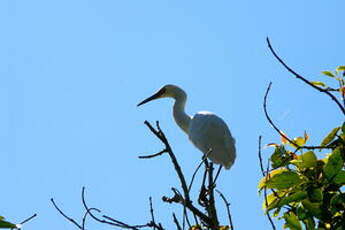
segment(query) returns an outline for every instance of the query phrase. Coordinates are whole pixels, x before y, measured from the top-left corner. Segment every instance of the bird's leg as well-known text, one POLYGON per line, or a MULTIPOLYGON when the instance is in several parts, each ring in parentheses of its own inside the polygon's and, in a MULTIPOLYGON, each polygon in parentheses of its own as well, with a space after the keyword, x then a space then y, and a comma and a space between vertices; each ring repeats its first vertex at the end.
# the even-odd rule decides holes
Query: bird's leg
POLYGON ((220 165, 217 171, 216 175, 214 179, 212 187, 213 186, 215 186, 216 181, 218 178, 220 174, 222 167, 222 165, 220 165))

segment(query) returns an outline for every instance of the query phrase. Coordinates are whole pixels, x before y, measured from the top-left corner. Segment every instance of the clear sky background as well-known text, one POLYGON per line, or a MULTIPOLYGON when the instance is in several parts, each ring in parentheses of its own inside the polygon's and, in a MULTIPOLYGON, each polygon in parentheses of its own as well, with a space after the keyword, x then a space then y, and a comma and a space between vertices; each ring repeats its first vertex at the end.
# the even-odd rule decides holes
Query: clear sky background
MULTIPOLYGON (((323 70, 333 70, 339 65, 344 65, 344 16, 345 2, 341 0, 292 1, 136 1, 102 0, 49 1, 37 0, 26 1, 4 0, 0 2, 0 135, 1 177, 0 214, 17 223, 36 212, 39 216, 26 225, 23 229, 76 229, 58 214, 49 201, 52 196, 65 212, 79 221, 83 215, 80 194, 82 186, 86 186, 89 205, 100 208, 104 213, 132 224, 146 223, 149 219, 148 197, 153 196, 156 219, 172 229, 171 212, 182 213, 175 206, 162 203, 161 196, 170 194, 170 188, 179 184, 169 159, 165 156, 149 160, 138 160, 137 155, 156 153, 163 147, 142 123, 146 120, 153 122, 159 120, 188 178, 200 160, 201 154, 176 125, 171 114, 172 101, 167 99, 156 101, 139 108, 135 105, 153 93, 166 83, 178 84, 188 93, 187 112, 191 115, 200 110, 213 111, 226 121, 237 141, 238 157, 232 169, 222 173, 218 185, 231 203, 231 212, 236 229, 270 229, 261 207, 262 199, 257 192, 257 185, 260 175, 257 153, 257 138, 263 134, 263 143, 278 142, 279 138, 264 118, 262 106, 263 96, 269 82, 273 81, 269 102, 269 111, 279 127, 292 137, 302 135, 305 129, 310 135, 310 144, 317 144, 329 130, 342 122, 343 118, 338 109, 329 99, 295 79, 277 63, 266 47, 265 38, 269 36, 278 53, 298 72, 312 80, 330 80, 319 72, 323 70)), ((268 157, 272 149, 264 149, 264 156, 268 157)), ((226 224, 225 212, 220 218, 226 224)), ((89 229, 97 228, 90 221, 89 229)), ((110 229, 106 225, 97 229, 110 229)))

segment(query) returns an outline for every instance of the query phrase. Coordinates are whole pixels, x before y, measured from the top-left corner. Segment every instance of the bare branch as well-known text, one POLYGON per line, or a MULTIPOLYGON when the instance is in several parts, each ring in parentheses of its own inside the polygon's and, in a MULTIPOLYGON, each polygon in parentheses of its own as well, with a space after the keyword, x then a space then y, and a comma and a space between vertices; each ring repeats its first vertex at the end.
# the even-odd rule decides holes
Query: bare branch
POLYGON ((175 213, 173 213, 173 219, 175 224, 177 228, 177 230, 182 230, 182 229, 179 222, 178 223, 178 219, 176 217, 175 213))
MULTIPOLYGON (((269 220, 269 221, 271 224, 273 230, 276 230, 276 228, 272 219, 270 215, 269 211, 267 211, 266 214, 269 220)), ((266 209, 268 206, 267 193, 267 189, 268 188, 264 187, 264 194, 266 209)))
POLYGON ((86 205, 85 194, 85 187, 83 187, 82 190, 82 202, 84 207, 88 212, 90 216, 91 217, 96 221, 101 223, 119 227, 128 229, 139 230, 139 228, 148 227, 150 227, 146 224, 147 225, 138 225, 132 226, 125 223, 121 221, 115 220, 114 218, 104 215, 101 216, 105 219, 101 219, 96 216, 92 213, 92 210, 96 211, 100 213, 101 212, 99 209, 93 208, 89 208, 87 204, 86 205))
MULTIPOLYGON (((152 223, 155 223, 154 212, 152 204, 152 197, 149 197, 150 208, 151 218, 152 223)), ((153 224, 153 229, 156 230, 156 226, 154 225, 153 224)))
MULTIPOLYGON (((118 226, 122 228, 133 229, 138 229, 147 227, 151 227, 150 222, 149 224, 137 225, 131 226, 120 221, 116 220, 113 218, 106 215, 103 215, 102 217, 115 223, 118 223, 118 226)), ((112 224, 115 225, 116 227, 116 224, 112 224)))
POLYGON ((51 201, 53 205, 62 216, 70 222, 72 223, 79 228, 79 229, 84 230, 82 226, 79 224, 72 218, 68 216, 58 207, 54 201, 53 197, 52 199, 51 197, 51 201))
POLYGON ((165 149, 166 149, 173 164, 176 172, 179 178, 184 195, 183 205, 188 208, 191 212, 198 216, 201 219, 208 225, 212 225, 212 220, 206 215, 198 209, 193 205, 190 199, 189 192, 184 175, 182 172, 181 168, 175 156, 165 135, 160 128, 158 120, 156 123, 157 129, 153 128, 152 125, 147 121, 143 122, 155 136, 160 139, 163 144, 165 145, 165 149))
POLYGON ((153 229, 156 230, 156 229, 160 230, 164 230, 164 229, 160 223, 156 224, 158 223, 155 222, 154 213, 152 202, 152 197, 149 197, 150 208, 151 220, 151 222, 147 225, 152 225, 153 229))
POLYGON ((216 189, 216 191, 220 196, 224 202, 227 210, 228 218, 230 226, 230 229, 233 230, 234 230, 234 229, 231 216, 230 209, 230 204, 225 197, 220 191, 216 189))
POLYGON ((154 129, 148 121, 145 121, 144 124, 149 128, 152 133, 162 141, 166 148, 166 150, 168 153, 172 161, 176 171, 180 180, 182 189, 183 189, 186 200, 189 200, 189 194, 185 178, 180 167, 176 158, 164 133, 160 129, 158 121, 157 122, 157 127, 158 131, 154 129))
POLYGON ((258 152, 260 167, 262 174, 263 178, 265 176, 265 172, 263 167, 263 163, 261 151, 261 143, 262 137, 260 134, 259 139, 258 148, 258 152))
POLYGON ((324 89, 313 84, 305 78, 303 77, 288 66, 276 53, 271 45, 269 38, 267 36, 266 40, 269 48, 272 53, 277 60, 291 73, 297 78, 301 80, 313 88, 327 95, 335 102, 345 116, 345 109, 334 95, 330 93, 327 89, 324 89))
POLYGON ((34 214, 28 218, 27 218, 20 223, 22 225, 30 221, 38 215, 36 213, 34 214))
POLYGON ((89 215, 92 210, 96 211, 100 211, 99 210, 95 208, 91 208, 87 210, 86 211, 83 217, 82 222, 82 229, 84 230, 87 228, 85 228, 87 216, 89 215))
MULTIPOLYGON (((266 214, 269 220, 269 221, 271 224, 273 230, 276 230, 276 228, 272 219, 268 210, 266 214)), ((264 195, 266 208, 268 208, 267 190, 266 186, 265 185, 264 190, 264 195)), ((269 160, 268 160, 266 172, 267 176, 266 177, 266 181, 270 178, 269 169, 270 171, 269 167, 270 168, 269 160)), ((272 188, 272 192, 276 195, 276 193, 272 188)), ((261 145, 260 148, 261 150, 261 145)))
MULTIPOLYGON (((260 167, 263 177, 268 178, 270 176, 269 173, 269 161, 268 161, 266 173, 263 166, 263 163, 261 151, 261 144, 262 136, 259 136, 258 147, 258 153, 260 165, 260 167)), ((267 214, 268 219, 271 224, 273 230, 275 230, 276 229, 273 221, 268 211, 267 210, 266 216, 267 214)), ((264 195, 266 208, 268 207, 267 192, 267 190, 265 186, 264 189, 264 195)))
POLYGON ((147 159, 156 157, 162 155, 162 154, 167 152, 167 150, 165 149, 155 154, 149 155, 140 156, 137 158, 142 159, 147 159))

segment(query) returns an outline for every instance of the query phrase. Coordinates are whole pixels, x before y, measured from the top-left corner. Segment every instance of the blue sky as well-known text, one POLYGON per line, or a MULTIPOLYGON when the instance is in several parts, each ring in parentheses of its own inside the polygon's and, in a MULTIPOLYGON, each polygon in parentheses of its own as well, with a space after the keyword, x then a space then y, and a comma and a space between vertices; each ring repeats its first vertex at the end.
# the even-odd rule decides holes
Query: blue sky
MULTIPOLYGON (((238 157, 232 169, 222 173, 218 186, 230 200, 233 219, 236 229, 270 229, 261 207, 262 198, 257 194, 257 182, 261 178, 257 156, 257 138, 263 134, 263 143, 276 142, 280 139, 265 120, 262 107, 263 96, 269 81, 273 81, 269 102, 269 110, 276 123, 290 136, 300 136, 306 130, 310 135, 310 144, 317 144, 328 131, 342 122, 342 116, 329 99, 295 79, 281 67, 269 52, 264 39, 269 36, 278 53, 298 72, 312 80, 330 80, 319 72, 323 70, 331 70, 344 63, 344 42, 343 17, 344 1, 272 1, 121 1, 116 0, 86 1, 25 1, 5 0, 0 2, 0 140, 2 190, 0 198, 1 214, 14 222, 19 222, 34 213, 40 215, 27 225, 24 229, 75 229, 58 214, 49 201, 53 197, 66 212, 79 220, 82 215, 80 193, 82 186, 86 186, 89 204, 102 209, 104 213, 131 223, 144 223, 149 220, 148 199, 152 195, 157 217, 167 228, 171 228, 171 212, 180 210, 161 202, 161 196, 170 194, 170 187, 179 185, 167 155, 151 160, 139 160, 136 156, 160 151, 162 146, 143 124, 144 120, 159 121, 189 179, 201 156, 174 122, 171 113, 172 100, 158 100, 137 109, 136 104, 167 83, 178 84, 188 93, 187 112, 191 114, 203 110, 215 112, 227 122, 237 141, 238 157)), ((271 153, 269 149, 263 151, 266 157, 271 153)))

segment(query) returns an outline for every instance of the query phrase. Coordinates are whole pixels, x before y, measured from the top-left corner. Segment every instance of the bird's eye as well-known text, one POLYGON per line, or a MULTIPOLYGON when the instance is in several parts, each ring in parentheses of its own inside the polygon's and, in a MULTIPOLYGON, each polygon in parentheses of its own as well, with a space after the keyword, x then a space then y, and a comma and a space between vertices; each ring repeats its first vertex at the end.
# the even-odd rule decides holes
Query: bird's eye
POLYGON ((160 95, 162 95, 166 93, 166 88, 164 86, 159 92, 160 95))

